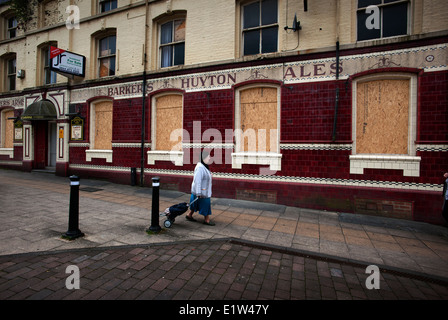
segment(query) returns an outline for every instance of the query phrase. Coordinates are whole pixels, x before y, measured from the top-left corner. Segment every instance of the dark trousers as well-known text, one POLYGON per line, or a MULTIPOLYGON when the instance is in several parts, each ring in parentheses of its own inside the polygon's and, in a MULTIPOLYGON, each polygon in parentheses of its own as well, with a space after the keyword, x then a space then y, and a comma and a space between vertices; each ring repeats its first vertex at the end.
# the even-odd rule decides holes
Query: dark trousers
POLYGON ((444 200, 444 206, 443 204, 442 214, 447 223, 448 223, 448 200, 444 200))

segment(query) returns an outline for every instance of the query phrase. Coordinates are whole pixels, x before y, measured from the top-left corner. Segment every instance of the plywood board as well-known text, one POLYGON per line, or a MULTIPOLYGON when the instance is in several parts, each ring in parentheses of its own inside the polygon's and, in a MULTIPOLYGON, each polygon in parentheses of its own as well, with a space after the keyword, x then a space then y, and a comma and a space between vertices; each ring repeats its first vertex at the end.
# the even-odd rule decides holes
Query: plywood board
POLYGON ((240 143, 241 151, 254 152, 275 152, 277 148, 277 89, 264 87, 262 88, 253 88, 241 91, 240 96, 241 129, 243 132, 240 143))
POLYGON ((358 83, 357 87, 356 132, 356 154, 408 154, 409 108, 409 80, 377 80, 363 83, 358 83))
POLYGON ((113 113, 113 109, 112 102, 105 101, 107 102, 101 102, 96 104, 95 107, 95 149, 102 150, 112 150, 112 129, 113 113))
POLYGON ((14 124, 13 120, 8 120, 8 118, 10 118, 14 117, 14 111, 12 110, 10 111, 6 111, 4 114, 5 122, 5 126, 4 139, 3 148, 13 148, 14 130, 14 124))
POLYGON ((182 129, 183 118, 182 111, 182 95, 166 95, 156 99, 156 150, 181 151, 181 144, 182 138, 180 135, 176 141, 170 141, 170 137, 172 132, 179 129, 182 129))

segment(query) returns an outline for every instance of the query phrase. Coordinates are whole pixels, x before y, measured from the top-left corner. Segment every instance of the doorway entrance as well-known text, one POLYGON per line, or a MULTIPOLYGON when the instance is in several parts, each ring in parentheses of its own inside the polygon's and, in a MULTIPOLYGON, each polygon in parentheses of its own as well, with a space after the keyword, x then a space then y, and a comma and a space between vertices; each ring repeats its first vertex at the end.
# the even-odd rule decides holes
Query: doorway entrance
MULTIPOLYGON (((42 100, 31 103, 24 111, 21 116, 22 119, 26 121, 31 121, 33 133, 27 143, 25 140, 24 149, 30 151, 30 147, 25 144, 29 143, 33 144, 34 150, 34 157, 31 168, 37 170, 42 170, 50 172, 55 172, 56 166, 57 141, 57 121, 58 113, 54 104, 49 99, 42 99, 42 100)), ((32 152, 28 156, 33 157, 32 152)), ((24 153, 25 158, 26 153, 24 153)))
POLYGON ((57 136, 57 126, 56 122, 48 122, 48 160, 46 169, 55 170, 56 166, 56 162, 57 136))
POLYGON ((57 123, 50 121, 34 121, 33 125, 35 134, 35 141, 34 145, 35 149, 35 156, 33 168, 39 170, 44 170, 52 172, 55 172, 56 168, 57 139, 57 123))

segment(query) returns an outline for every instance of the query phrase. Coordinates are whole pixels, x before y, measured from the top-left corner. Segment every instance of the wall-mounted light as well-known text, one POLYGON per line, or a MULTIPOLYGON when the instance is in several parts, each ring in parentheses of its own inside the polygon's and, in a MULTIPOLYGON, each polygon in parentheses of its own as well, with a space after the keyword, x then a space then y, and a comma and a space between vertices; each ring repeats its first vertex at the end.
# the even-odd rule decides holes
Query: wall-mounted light
POLYGON ((24 77, 25 79, 25 70, 21 69, 17 70, 17 78, 23 79, 24 77))

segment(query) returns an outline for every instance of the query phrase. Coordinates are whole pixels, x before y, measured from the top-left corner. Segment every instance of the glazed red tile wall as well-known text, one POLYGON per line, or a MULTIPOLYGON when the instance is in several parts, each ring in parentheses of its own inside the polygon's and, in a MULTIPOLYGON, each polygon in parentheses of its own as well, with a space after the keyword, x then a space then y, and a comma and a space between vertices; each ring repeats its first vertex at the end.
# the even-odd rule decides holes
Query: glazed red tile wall
MULTIPOLYGON (((208 129, 212 128, 218 130, 221 134, 222 139, 225 139, 225 130, 229 129, 233 130, 234 124, 233 110, 234 106, 233 101, 233 90, 218 90, 214 91, 194 93, 184 93, 184 128, 190 136, 190 141, 193 141, 194 128, 193 126, 196 121, 201 123, 201 129, 200 133, 202 138, 204 132, 208 129)), ((211 142, 215 138, 211 138, 204 142, 211 142)), ((183 141, 187 141, 185 136, 183 141)))
POLYGON ((70 163, 73 164, 86 164, 86 155, 85 150, 89 149, 86 147, 82 147, 74 146, 77 144, 72 144, 74 145, 69 148, 69 153, 70 163))
POLYGON ((442 71, 440 72, 432 72, 424 73, 419 79, 419 90, 418 88, 419 106, 418 116, 419 120, 419 135, 418 140, 423 141, 436 141, 448 143, 448 71, 442 71))
MULTIPOLYGON (((113 142, 128 141, 132 141, 139 142, 141 139, 141 131, 142 99, 127 99, 115 100, 113 104, 113 116, 114 120, 113 125, 113 137, 112 135, 113 142)), ((146 116, 150 116, 148 107, 149 101, 147 100, 146 116)))
POLYGON ((420 177, 419 181, 426 183, 441 184, 443 180, 442 177, 443 173, 448 171, 447 167, 448 161, 448 154, 446 151, 442 152, 441 151, 437 152, 433 151, 429 152, 423 151, 421 152, 417 152, 417 156, 420 156, 422 159, 420 165, 420 177))
POLYGON ((14 160, 17 161, 22 161, 23 159, 23 146, 15 146, 14 149, 14 160))
POLYGON ((285 142, 292 141, 300 141, 313 142, 324 141, 331 142, 333 137, 333 129, 336 101, 336 88, 339 88, 339 102, 337 116, 336 141, 351 141, 351 86, 345 81, 326 81, 284 86, 282 90, 281 129, 281 141, 285 142))
POLYGON ((304 177, 325 178, 334 178, 349 179, 349 170, 350 164, 349 159, 350 151, 340 150, 282 150, 282 169, 279 175, 304 177))

